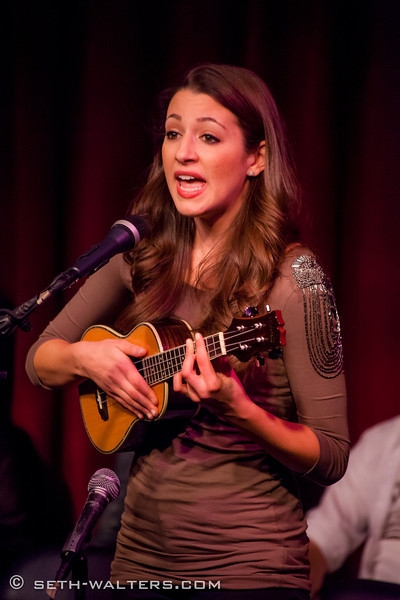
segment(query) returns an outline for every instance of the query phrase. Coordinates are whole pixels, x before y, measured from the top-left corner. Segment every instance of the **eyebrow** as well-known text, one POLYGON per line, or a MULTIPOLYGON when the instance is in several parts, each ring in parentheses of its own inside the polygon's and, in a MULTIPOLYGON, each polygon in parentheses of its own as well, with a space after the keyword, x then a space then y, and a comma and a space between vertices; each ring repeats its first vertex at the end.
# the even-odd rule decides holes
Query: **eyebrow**
MULTIPOLYGON (((226 130, 226 127, 221 123, 215 119, 211 117, 200 117, 195 120, 198 122, 206 122, 210 121, 214 123, 215 123, 221 127, 226 130)), ((167 120, 171 118, 177 119, 178 121, 182 121, 182 117, 177 114, 173 113, 169 115, 168 115, 166 119, 167 120)))

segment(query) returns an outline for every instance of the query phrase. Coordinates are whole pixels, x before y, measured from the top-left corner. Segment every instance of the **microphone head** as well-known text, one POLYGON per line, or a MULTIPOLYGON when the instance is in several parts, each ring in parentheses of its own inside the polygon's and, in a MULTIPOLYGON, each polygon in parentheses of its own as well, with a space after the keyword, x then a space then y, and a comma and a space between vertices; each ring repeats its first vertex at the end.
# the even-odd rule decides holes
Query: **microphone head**
POLYGON ((150 232, 150 227, 144 216, 140 215, 127 215, 124 220, 133 225, 137 229, 139 233, 140 239, 142 239, 147 236, 150 232))
POLYGON ((145 237, 150 233, 150 229, 149 225, 143 216, 137 215, 129 215, 122 219, 116 221, 111 228, 110 234, 117 242, 119 252, 120 251, 129 251, 141 241, 145 237))
POLYGON ((117 498, 119 494, 120 490, 120 481, 118 477, 115 472, 107 468, 103 468, 96 471, 92 476, 88 484, 88 491, 90 492, 94 490, 104 493, 104 492, 113 500, 117 498))

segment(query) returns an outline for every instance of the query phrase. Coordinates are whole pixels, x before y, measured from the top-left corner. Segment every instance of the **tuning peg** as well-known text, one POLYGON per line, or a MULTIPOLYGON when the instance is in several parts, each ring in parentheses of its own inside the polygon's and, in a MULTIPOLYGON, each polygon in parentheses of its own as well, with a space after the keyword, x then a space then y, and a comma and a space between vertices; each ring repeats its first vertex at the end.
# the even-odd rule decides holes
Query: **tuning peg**
POLYGON ((244 316, 247 317, 254 317, 258 315, 258 308, 253 306, 248 306, 244 311, 244 316))
POLYGON ((264 357, 260 354, 259 353, 256 357, 256 361, 257 367, 260 367, 264 365, 265 361, 264 357))

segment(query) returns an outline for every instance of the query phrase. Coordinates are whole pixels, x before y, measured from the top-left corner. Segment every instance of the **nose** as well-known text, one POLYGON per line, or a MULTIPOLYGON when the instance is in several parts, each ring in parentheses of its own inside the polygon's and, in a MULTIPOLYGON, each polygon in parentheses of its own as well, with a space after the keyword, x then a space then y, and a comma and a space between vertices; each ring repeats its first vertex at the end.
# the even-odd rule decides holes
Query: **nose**
POLYGON ((183 163, 192 162, 197 159, 197 154, 196 150, 195 141, 191 136, 187 135, 182 135, 179 140, 176 149, 175 157, 178 162, 183 163))

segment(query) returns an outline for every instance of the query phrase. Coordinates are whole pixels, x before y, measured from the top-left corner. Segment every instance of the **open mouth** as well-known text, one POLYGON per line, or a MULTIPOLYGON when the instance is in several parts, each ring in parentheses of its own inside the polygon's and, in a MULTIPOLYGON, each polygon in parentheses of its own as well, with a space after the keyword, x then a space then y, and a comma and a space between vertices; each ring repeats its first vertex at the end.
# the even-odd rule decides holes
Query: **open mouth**
POLYGON ((188 175, 178 175, 177 179, 179 187, 182 191, 190 192, 194 192, 199 191, 204 187, 205 181, 196 177, 188 175))

